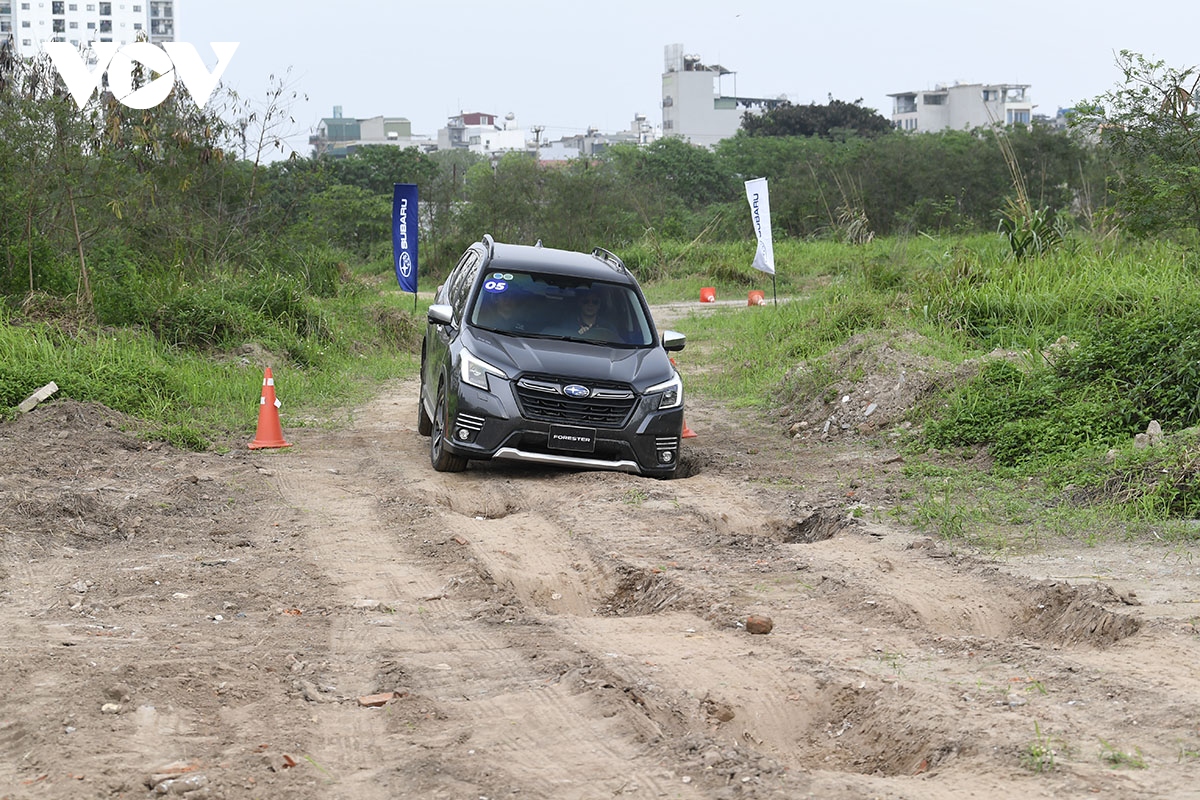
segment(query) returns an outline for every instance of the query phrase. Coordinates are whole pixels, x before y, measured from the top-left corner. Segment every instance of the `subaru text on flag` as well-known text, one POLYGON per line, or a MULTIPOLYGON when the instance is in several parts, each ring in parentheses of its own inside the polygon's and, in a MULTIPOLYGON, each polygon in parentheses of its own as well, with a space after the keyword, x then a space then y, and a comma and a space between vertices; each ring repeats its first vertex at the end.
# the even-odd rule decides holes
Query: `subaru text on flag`
POLYGON ((430 437, 430 461, 437 471, 461 471, 470 460, 506 459, 575 468, 616 470, 663 478, 673 477, 678 464, 684 413, 682 382, 667 352, 683 349, 686 337, 673 331, 657 332, 639 284, 618 257, 600 247, 590 253, 499 243, 486 236, 466 251, 435 296, 422 344, 418 431, 430 437))

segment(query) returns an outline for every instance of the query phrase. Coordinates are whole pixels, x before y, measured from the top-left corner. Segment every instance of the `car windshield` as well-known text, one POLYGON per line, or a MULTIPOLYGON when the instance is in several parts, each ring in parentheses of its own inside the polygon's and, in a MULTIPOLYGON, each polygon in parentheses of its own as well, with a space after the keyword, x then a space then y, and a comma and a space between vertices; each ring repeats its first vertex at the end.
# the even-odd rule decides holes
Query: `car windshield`
POLYGON ((651 324, 637 293, 631 286, 542 273, 514 271, 494 271, 486 275, 472 306, 470 321, 475 326, 501 333, 578 340, 613 346, 648 346, 654 342, 651 324))

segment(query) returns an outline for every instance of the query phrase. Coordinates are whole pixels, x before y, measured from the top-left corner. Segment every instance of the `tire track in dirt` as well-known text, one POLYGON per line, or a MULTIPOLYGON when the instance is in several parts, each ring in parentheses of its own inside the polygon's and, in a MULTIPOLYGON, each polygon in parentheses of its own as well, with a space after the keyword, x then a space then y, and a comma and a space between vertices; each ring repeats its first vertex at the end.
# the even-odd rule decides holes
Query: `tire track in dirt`
MULTIPOLYGON (((704 576, 694 590, 678 593, 701 614, 644 613, 612 620, 571 619, 570 636, 595 653, 612 647, 610 671, 623 674, 623 684, 650 687, 664 696, 663 703, 683 715, 695 731, 729 730, 737 746, 734 753, 720 752, 720 761, 758 762, 764 754, 794 768, 805 768, 804 750, 809 749, 812 762, 828 761, 828 749, 810 745, 812 727, 820 730, 827 724, 817 711, 841 694, 857 694, 876 699, 863 702, 864 709, 880 706, 886 686, 865 692, 864 676, 878 684, 877 676, 856 672, 839 676, 825 665, 819 635, 813 638, 800 617, 784 628, 807 632, 803 641, 784 636, 751 639, 732 624, 733 610, 715 599, 714 586, 734 587, 733 597, 754 608, 755 589, 738 587, 737 565, 723 566, 722 554, 709 549, 732 541, 748 547, 767 571, 798 560, 785 558, 778 544, 772 537, 785 527, 743 496, 737 498, 741 516, 727 513, 728 500, 693 478, 650 491, 660 496, 657 506, 673 519, 675 531, 664 537, 662 521, 642 503, 643 512, 635 522, 626 509, 614 511, 621 520, 606 519, 601 498, 571 504, 575 514, 560 526, 578 530, 588 520, 591 532, 620 528, 622 544, 634 541, 648 548, 645 575, 661 574, 649 542, 655 539, 668 546, 674 580, 687 584, 697 572, 704 576), (644 521, 640 537, 635 529, 644 521)), ((859 761, 862 771, 909 775, 939 749, 958 750, 955 746, 939 743, 931 731, 929 744, 917 744, 912 752, 896 752, 890 730, 906 730, 913 739, 911 719, 902 705, 888 704, 876 713, 887 723, 873 733, 893 751, 859 761)))
MULTIPOLYGON (((349 437, 323 436, 320 451, 307 445, 277 467, 276 481, 284 498, 306 517, 306 549, 336 591, 330 605, 340 610, 378 598, 381 607, 359 615, 335 614, 327 660, 330 679, 345 691, 397 691, 401 695, 378 711, 365 711, 346 703, 318 705, 314 720, 315 756, 333 776, 339 791, 369 798, 395 790, 397 779, 385 766, 398 750, 419 763, 422 752, 437 754, 433 768, 404 778, 405 786, 452 797, 466 785, 483 794, 517 791, 537 797, 592 797, 603 788, 658 796, 676 783, 652 757, 648 759, 637 719, 631 727, 628 713, 597 714, 588 695, 560 681, 577 657, 572 648, 528 618, 509 628, 505 623, 505 603, 520 604, 517 593, 463 556, 477 543, 499 554, 507 547, 524 553, 537 552, 536 542, 520 542, 520 532, 500 536, 488 516, 511 522, 520 518, 480 480, 476 492, 463 490, 461 477, 427 473, 414 432, 394 432, 364 423, 349 437), (346 469, 345 451, 360 454, 373 470, 346 469), (368 625, 385 610, 387 625, 368 625)), ((392 419, 366 411, 359 419, 392 419)))
POLYGON ((385 611, 403 600, 409 587, 401 585, 425 576, 381 569, 376 559, 388 550, 385 538, 373 520, 377 500, 358 482, 355 469, 348 469, 347 453, 357 453, 363 443, 357 435, 329 435, 320 445, 338 455, 331 460, 327 451, 305 447, 273 462, 269 473, 286 507, 293 510, 304 556, 321 569, 323 585, 327 586, 326 605, 327 645, 293 661, 297 694, 310 706, 310 743, 305 749, 338 790, 366 800, 391 796, 378 774, 387 759, 385 719, 373 709, 359 707, 357 697, 374 695, 384 690, 375 682, 379 660, 389 657, 387 642, 391 621, 385 611))
POLYGON ((30 416, 3 430, 10 442, 44 442, 33 470, 6 476, 0 512, 0 779, 45 800, 149 793, 146 778, 165 762, 185 758, 218 797, 570 797, 839 798, 1187 796, 1200 746, 1200 679, 1191 667, 1200 657, 1186 560, 1127 569, 1128 552, 1076 548, 1069 562, 1011 557, 1000 563, 886 524, 886 505, 865 505, 886 477, 872 448, 785 440, 700 404, 689 420, 702 437, 684 444, 690 476, 674 481, 503 464, 477 464, 448 476, 428 467, 427 441, 415 433, 416 383, 391 383, 342 430, 298 428, 287 451, 222 456, 145 449, 70 406, 67 438, 46 437, 61 419, 30 416), (742 625, 751 612, 773 617, 771 634, 751 636, 742 625), (381 708, 360 708, 359 695, 396 692, 381 708), (1039 773, 1028 759, 1052 748, 1053 768, 1039 773), (55 485, 90 488, 57 503, 55 485), (1113 763, 1118 756, 1145 758, 1145 769, 1113 763))
MULTIPOLYGON (((565 529, 578 552, 593 553, 609 550, 605 531, 618 530, 622 553, 607 573, 660 574, 667 559, 686 588, 678 595, 699 609, 706 608, 713 586, 727 586, 744 611, 780 608, 753 586, 744 586, 747 558, 724 570, 722 552, 732 545, 753 550, 764 573, 800 568, 819 575, 818 588, 807 590, 803 608, 777 616, 784 630, 804 631, 803 642, 777 635, 748 651, 728 622, 713 632, 714 614, 682 618, 683 638, 672 636, 663 614, 598 621, 585 604, 563 611, 546 602, 557 582, 539 567, 541 556, 525 555, 518 565, 482 554, 491 571, 507 575, 525 573, 527 585, 517 590, 524 602, 560 617, 552 622, 593 655, 614 642, 642 643, 605 667, 627 686, 667 686, 661 706, 701 731, 715 714, 737 720, 750 760, 765 752, 791 767, 836 784, 830 763, 863 775, 914 776, 932 770, 961 775, 962 791, 978 783, 995 748, 1017 753, 1030 736, 1029 719, 1011 713, 1029 700, 1012 692, 1013 660, 1037 664, 1020 653, 1022 648, 1106 647, 1139 631, 1137 621, 1102 604, 1115 598, 1010 578, 994 568, 954 560, 921 537, 896 536, 850 520, 817 520, 826 531, 804 546, 791 543, 804 522, 777 516, 781 507, 763 505, 702 476, 649 486, 628 475, 593 479, 609 490, 582 489, 566 504, 538 508, 548 521, 520 525, 527 551, 555 551, 565 529), (963 671, 957 656, 971 648, 999 651, 1000 663, 969 670, 976 681, 991 682, 1000 696, 979 708, 964 708, 963 685, 948 684, 937 675, 963 671), (870 643, 861 656, 833 665, 819 655, 866 633, 870 643), (708 641, 707 659, 698 659, 686 640, 699 629, 721 646, 708 641), (663 654, 690 653, 675 675, 663 654), (749 652, 754 656, 730 675, 725 668, 749 652), (823 632, 806 623, 814 618, 835 623, 823 632), (734 686, 732 704, 712 688, 734 686), (930 681, 910 686, 908 670, 930 681), (797 699, 793 710, 778 702, 780 696, 797 699), (805 716, 804 705, 826 710, 805 716), (691 582, 697 567, 703 565, 701 580, 691 582), (637 516, 619 505, 637 504, 637 516), (1002 643, 1011 638, 1023 643, 1014 648, 1002 643), (769 699, 756 703, 756 691, 769 699)), ((1055 796, 1059 788, 1030 788, 1030 796, 1055 796)), ((1004 776, 991 785, 1001 793, 1012 776, 1004 776)), ((1032 678, 1024 690, 1040 691, 1032 678)))
MULTIPOLYGON (((733 775, 757 782, 761 790, 778 769, 763 757, 776 756, 793 761, 811 726, 824 719, 806 720, 806 701, 813 697, 833 697, 862 687, 862 673, 855 673, 836 686, 817 686, 808 671, 821 672, 820 659, 802 657, 765 639, 754 646, 732 625, 714 627, 714 617, 671 613, 672 603, 643 605, 631 596, 618 604, 627 610, 617 617, 605 617, 595 604, 595 597, 614 590, 611 576, 624 572, 636 577, 628 593, 648 593, 668 581, 659 566, 664 538, 674 559, 705 566, 704 574, 717 576, 694 590, 673 592, 680 605, 707 608, 711 599, 704 587, 726 582, 730 574, 712 566, 721 559, 702 545, 698 552, 680 543, 689 531, 719 520, 718 539, 759 536, 764 547, 772 543, 763 535, 779 528, 751 521, 760 507, 740 517, 708 509, 687 509, 688 491, 669 497, 688 481, 674 481, 665 489, 631 476, 511 475, 506 478, 505 523, 521 517, 517 524, 493 525, 481 517, 461 520, 454 529, 487 545, 473 549, 488 575, 511 588, 529 613, 541 612, 554 618, 542 622, 559 630, 608 675, 606 681, 633 695, 662 731, 671 729, 698 744, 696 760, 689 765, 699 773, 720 763, 733 775), (566 609, 552 602, 562 596, 564 568, 586 560, 597 566, 608 541, 601 531, 619 529, 623 557, 608 554, 610 569, 583 568, 595 586, 587 600, 566 609), (556 484, 590 484, 571 495, 572 516, 563 513, 556 484), (732 720, 740 731, 723 750, 710 734, 732 720), (632 541, 650 562, 634 565, 626 560, 632 541), (569 538, 573 559, 565 557, 564 536, 569 538), (703 652, 688 639, 705 638, 703 652), (630 514, 630 502, 649 513, 630 514), (778 701, 780 697, 794 698, 790 708, 778 701), (603 508, 612 509, 616 519, 606 519, 603 508), (630 644, 628 652, 614 644, 630 644)), ((909 774, 928 762, 928 753, 958 751, 953 744, 940 743, 931 731, 929 744, 917 744, 911 752, 889 752, 891 724, 912 734, 901 704, 887 704, 896 722, 872 730, 875 742, 883 742, 875 759, 860 758, 857 767, 867 773, 882 769, 888 774, 909 774)), ((466 480, 455 505, 465 511, 496 503, 489 490, 474 498, 466 480)), ((864 708, 881 705, 877 695, 870 693, 864 708)), ((815 756, 828 759, 828 749, 814 747, 815 756)))

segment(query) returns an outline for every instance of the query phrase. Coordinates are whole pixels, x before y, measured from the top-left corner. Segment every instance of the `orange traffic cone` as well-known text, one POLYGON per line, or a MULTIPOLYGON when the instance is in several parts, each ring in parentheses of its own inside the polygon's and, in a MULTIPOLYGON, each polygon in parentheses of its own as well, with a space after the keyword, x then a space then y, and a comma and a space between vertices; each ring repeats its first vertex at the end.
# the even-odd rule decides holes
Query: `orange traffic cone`
POLYGON ((271 370, 269 367, 265 369, 256 436, 255 440, 247 446, 251 449, 277 448, 290 447, 290 443, 284 441, 279 419, 278 408, 282 403, 276 398, 271 370))
MULTIPOLYGON (((681 438, 694 438, 698 436, 686 423, 686 419, 684 417, 682 429, 681 438)), ((670 356, 670 362, 673 366, 677 366, 675 359, 670 356)))

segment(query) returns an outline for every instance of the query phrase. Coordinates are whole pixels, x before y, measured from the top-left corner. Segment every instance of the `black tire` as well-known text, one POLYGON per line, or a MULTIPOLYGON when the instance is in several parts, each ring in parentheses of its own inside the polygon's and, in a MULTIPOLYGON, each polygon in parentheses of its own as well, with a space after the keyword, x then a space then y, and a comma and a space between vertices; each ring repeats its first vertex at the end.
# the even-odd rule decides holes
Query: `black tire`
POLYGON ((419 395, 418 402, 417 432, 422 436, 431 436, 433 429, 433 422, 426 412, 423 401, 419 395))
POLYGON ((430 456, 431 464, 436 471, 443 472, 459 472, 464 470, 467 464, 467 458, 453 454, 445 446, 445 436, 448 423, 448 411, 444 386, 439 386, 435 415, 432 421, 430 447, 430 456))

